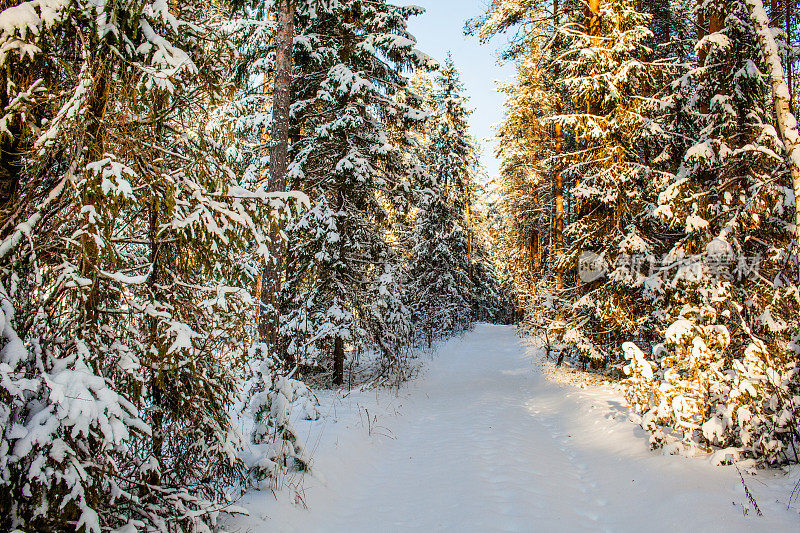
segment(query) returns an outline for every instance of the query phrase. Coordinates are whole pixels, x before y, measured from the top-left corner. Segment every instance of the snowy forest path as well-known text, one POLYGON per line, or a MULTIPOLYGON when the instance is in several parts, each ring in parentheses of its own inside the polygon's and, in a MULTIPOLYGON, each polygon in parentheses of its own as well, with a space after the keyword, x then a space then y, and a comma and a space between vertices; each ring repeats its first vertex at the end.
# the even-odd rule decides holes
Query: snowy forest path
POLYGON ((712 467, 707 461, 668 456, 649 451, 644 431, 629 421, 627 409, 608 386, 582 390, 549 381, 532 359, 541 352, 525 345, 513 327, 482 325, 442 345, 425 367, 424 374, 394 397, 373 392, 350 404, 343 402, 335 406, 338 421, 308 443, 315 449, 315 467, 321 476, 305 479, 300 494, 308 509, 263 499, 246 505, 255 513, 231 531, 662 531, 721 531, 786 530, 787 508, 755 478, 749 485, 766 516, 758 519, 749 505, 735 468, 712 467))

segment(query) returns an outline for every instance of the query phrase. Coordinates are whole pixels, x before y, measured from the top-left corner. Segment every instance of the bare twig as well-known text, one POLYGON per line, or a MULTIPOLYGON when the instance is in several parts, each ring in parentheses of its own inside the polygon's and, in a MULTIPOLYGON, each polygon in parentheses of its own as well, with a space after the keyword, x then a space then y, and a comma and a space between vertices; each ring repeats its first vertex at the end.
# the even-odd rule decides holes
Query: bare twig
POLYGON ((740 477, 742 484, 744 488, 745 495, 747 496, 748 500, 753 507, 759 517, 764 516, 756 500, 746 484, 742 474, 737 465, 735 467, 740 477))

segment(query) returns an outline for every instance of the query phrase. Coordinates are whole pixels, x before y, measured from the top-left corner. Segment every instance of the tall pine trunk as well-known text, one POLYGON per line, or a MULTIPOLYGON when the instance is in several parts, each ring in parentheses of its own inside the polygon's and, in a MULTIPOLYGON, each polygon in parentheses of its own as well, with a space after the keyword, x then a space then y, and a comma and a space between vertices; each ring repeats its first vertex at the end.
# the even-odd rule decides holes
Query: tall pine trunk
MULTIPOLYGON (((553 224, 552 246, 555 254, 556 264, 556 288, 559 296, 564 287, 562 267, 560 265, 560 261, 563 254, 564 203, 563 194, 563 179, 560 170, 556 170, 555 174, 553 178, 554 210, 555 210, 553 224)), ((555 127, 555 151, 557 156, 562 153, 563 139, 562 125, 558 124, 555 127)), ((557 33, 559 26, 559 10, 560 12, 559 0, 554 0, 553 6, 554 12, 554 28, 557 33)), ((559 313, 559 319, 563 318, 563 314, 559 313)))
MULTIPOLYGON (((588 35, 596 37, 598 36, 600 29, 600 20, 599 16, 601 0, 589 0, 587 5, 586 22, 586 30, 588 35)), ((597 41, 597 39, 593 39, 592 42, 594 45, 597 41)))
MULTIPOLYGON (((290 0, 280 0, 277 6, 278 29, 276 46, 277 50, 272 113, 270 148, 270 161, 268 190, 272 192, 286 192, 286 173, 288 165, 288 148, 289 114, 291 102, 292 67, 292 48, 294 29, 294 11, 290 0)), ((278 220, 272 225, 269 245, 270 259, 265 266, 261 281, 261 311, 259 315, 259 332, 262 340, 268 343, 274 350, 278 347, 279 306, 278 299, 282 277, 284 248, 282 237, 283 223, 278 220)))
MULTIPOLYGON (((702 8, 697 11, 696 38, 696 42, 699 43, 707 34, 705 12, 702 8)), ((701 48, 698 53, 698 66, 703 66, 705 63, 707 55, 706 48, 701 48)), ((701 113, 706 114, 708 113, 708 106, 704 101, 699 106, 701 113)), ((698 7, 702 3, 702 0, 697 0, 698 7)))
MULTIPOLYGON (((557 265, 556 268, 556 286, 559 299, 564 288, 564 277, 563 268, 561 262, 564 252, 564 189, 563 176, 559 168, 557 169, 554 176, 555 214, 553 228, 553 246, 557 265)), ((561 124, 557 124, 555 128, 556 144, 556 154, 561 155, 563 146, 563 133, 561 124)), ((563 318, 563 314, 559 311, 559 319, 563 318)))
POLYGON ((473 238, 471 220, 470 221, 471 213, 471 199, 468 192, 468 199, 466 207, 467 236, 467 253, 468 277, 470 281, 474 281, 473 268, 473 238))

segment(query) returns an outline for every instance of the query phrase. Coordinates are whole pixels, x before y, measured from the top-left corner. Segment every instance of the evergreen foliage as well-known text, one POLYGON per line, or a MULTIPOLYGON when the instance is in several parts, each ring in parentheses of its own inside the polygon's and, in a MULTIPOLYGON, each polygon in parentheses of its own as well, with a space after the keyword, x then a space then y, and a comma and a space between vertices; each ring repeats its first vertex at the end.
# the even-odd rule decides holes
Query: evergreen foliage
MULTIPOLYGON (((387 366, 396 365, 410 330, 410 315, 404 303, 402 280, 402 256, 389 239, 393 213, 408 210, 412 204, 413 179, 417 166, 388 133, 394 128, 406 131, 426 117, 411 101, 393 97, 408 88, 403 69, 432 69, 436 62, 414 48, 415 41, 406 29, 408 17, 422 12, 419 8, 397 6, 381 1, 352 0, 332 3, 309 2, 296 5, 295 80, 290 135, 293 139, 289 177, 290 188, 301 190, 309 196, 315 206, 288 225, 287 275, 283 291, 283 315, 281 330, 290 358, 301 364, 330 366, 338 344, 346 343, 354 349, 377 348, 387 366)), ((336 355, 341 361, 343 348, 336 355)))
POLYGON ((655 213, 675 232, 665 266, 651 279, 652 295, 666 327, 664 341, 652 350, 658 369, 655 378, 658 392, 648 412, 652 424, 677 429, 679 439, 728 447, 737 446, 770 463, 793 459, 791 448, 797 436, 796 407, 791 399, 800 384, 793 338, 797 331, 796 260, 793 249, 793 198, 783 143, 777 135, 762 51, 745 2, 728 1, 724 6, 713 2, 700 3, 696 12, 719 27, 697 42, 700 63, 676 86, 690 93, 673 101, 688 106, 684 113, 692 120, 692 141, 675 176, 663 183, 655 213))
POLYGON ((500 135, 501 172, 487 187, 469 127, 469 100, 451 56, 441 65, 419 50, 407 22, 424 10, 380 0, 296 0, 281 4, 294 23, 276 22, 277 1, 8 0, 0 2, 0 505, 0 529, 27 531, 211 531, 241 490, 279 487, 287 472, 312 472, 312 459, 293 421, 320 419, 319 403, 303 379, 340 386, 360 353, 374 354, 379 374, 402 378, 413 345, 460 333, 478 321, 514 321, 546 339, 547 347, 622 380, 628 402, 652 435, 651 444, 673 451, 723 449, 724 461, 748 457, 765 466, 797 462, 800 443, 800 282, 798 228, 800 149, 796 117, 797 19, 788 0, 765 7, 760 0, 559 0, 496 0, 466 29, 484 41, 506 32, 517 78, 500 86, 507 99, 500 135), (278 325, 277 340, 257 328, 265 310, 278 325), (285 136, 289 130, 288 172, 282 170, 285 136), (282 59, 276 75, 276 38, 282 59))
POLYGON ((416 216, 409 269, 409 298, 415 324, 429 341, 436 335, 447 335, 466 328, 473 320, 472 309, 476 294, 472 276, 471 237, 468 232, 472 231, 471 223, 467 218, 474 193, 474 177, 477 165, 474 147, 468 131, 467 119, 469 115, 462 93, 463 87, 452 59, 448 57, 429 95, 430 118, 427 125, 428 135, 421 149, 425 154, 421 158, 427 165, 420 184, 422 199, 416 216))
MULTIPOLYGON (((723 447, 766 464, 796 461, 798 372, 797 273, 792 145, 791 84, 775 74, 794 71, 794 48, 781 49, 781 36, 794 31, 791 21, 764 33, 769 21, 757 1, 710 0, 697 3, 633 3, 622 0, 550 3, 497 0, 470 28, 485 39, 516 26, 519 30, 507 54, 517 63, 517 81, 507 87, 507 113, 500 135, 509 141, 502 149, 500 225, 507 232, 496 241, 526 326, 556 336, 556 345, 604 370, 624 369, 629 404, 643 413, 643 425, 654 433, 653 444, 682 448, 723 447), (558 212, 562 207, 566 225, 563 258, 559 253, 558 212), (696 36, 688 29, 696 22, 696 36)), ((785 20, 775 12, 772 24, 785 20)))
POLYGON ((0 276, 2 286, 3 346, 0 367, 0 483, 1 528, 98 531, 127 525, 158 530, 209 530, 220 508, 230 505, 227 489, 244 480, 239 432, 230 412, 238 391, 238 371, 245 356, 254 301, 249 294, 257 273, 245 258, 255 253, 264 260, 268 224, 279 202, 242 181, 223 164, 223 147, 213 135, 212 113, 231 90, 226 81, 238 51, 223 22, 230 5, 185 1, 177 11, 165 2, 100 3, 35 0, 6 8, 0 15, 3 89, 4 187, 0 276))
POLYGON ((576 149, 557 157, 557 163, 571 187, 572 216, 564 233, 568 243, 561 268, 578 271, 580 260, 598 262, 609 275, 596 280, 584 279, 575 292, 565 339, 576 344, 585 357, 604 360, 619 345, 619 338, 635 338, 646 335, 654 327, 650 321, 651 309, 638 299, 645 275, 632 269, 631 258, 636 257, 650 265, 659 251, 652 226, 653 184, 659 182, 659 173, 647 164, 657 155, 663 131, 653 120, 652 92, 663 86, 668 65, 655 59, 649 42, 654 36, 648 27, 653 17, 636 11, 636 1, 610 0, 601 3, 597 14, 578 12, 564 21, 558 31, 561 48, 548 71, 558 73, 558 88, 576 107, 549 119, 574 135, 576 149))

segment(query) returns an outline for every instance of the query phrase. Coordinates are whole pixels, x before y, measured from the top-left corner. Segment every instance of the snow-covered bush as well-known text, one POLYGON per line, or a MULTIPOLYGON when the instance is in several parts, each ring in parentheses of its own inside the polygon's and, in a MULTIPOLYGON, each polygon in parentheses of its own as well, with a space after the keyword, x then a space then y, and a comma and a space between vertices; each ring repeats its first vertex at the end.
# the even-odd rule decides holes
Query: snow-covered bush
POLYGON ((640 352, 636 358, 637 366, 642 365, 641 379, 626 384, 634 388, 628 395, 639 396, 631 406, 645 413, 645 425, 650 429, 668 428, 676 430, 681 440, 688 444, 704 442, 702 433, 703 425, 707 421, 706 413, 721 400, 724 393, 724 360, 721 356, 729 346, 730 339, 726 329, 718 325, 699 326, 692 320, 697 318, 693 310, 687 310, 682 318, 671 325, 666 332, 664 345, 656 347, 654 353, 658 358, 658 380, 653 377, 651 362, 644 360, 640 352), (645 379, 650 384, 650 392, 644 392, 642 386, 645 379))
POLYGON ((289 378, 282 373, 280 363, 268 355, 268 348, 264 343, 252 346, 249 352, 250 365, 254 366, 254 378, 246 393, 249 399, 248 410, 253 422, 253 428, 250 435, 251 444, 256 448, 258 456, 250 466, 252 474, 259 482, 267 478, 273 483, 286 470, 310 470, 310 460, 299 436, 293 426, 291 419, 293 413, 305 420, 317 420, 320 416, 316 399, 306 385, 300 381, 289 378))
POLYGON ((656 365, 645 358, 644 354, 639 347, 632 343, 627 342, 622 345, 624 356, 628 362, 622 369, 627 378, 622 383, 626 386, 625 396, 628 403, 634 410, 641 411, 655 403, 653 383, 654 379, 654 370, 656 365))
POLYGON ((797 420, 800 413, 800 374, 796 357, 784 352, 782 360, 776 358, 770 347, 756 340, 745 349, 744 358, 734 361, 728 402, 717 411, 704 429, 705 436, 714 443, 722 445, 726 439, 742 446, 747 452, 772 464, 799 460, 797 447, 800 437, 797 420))
POLYGON ((630 362, 624 369, 629 378, 622 383, 626 386, 626 399, 633 409, 643 414, 643 427, 653 432, 653 446, 681 443, 682 447, 709 450, 709 446, 739 451, 739 456, 751 456, 771 465, 797 459, 795 453, 799 396, 797 364, 794 360, 778 360, 768 347, 754 339, 744 350, 742 356, 732 358, 730 351, 730 336, 726 328, 718 324, 699 326, 694 308, 667 329, 664 344, 656 347, 653 354, 657 364, 647 360, 638 348, 628 343, 623 347, 630 362))
POLYGON ((135 406, 115 391, 113 385, 90 367, 91 357, 85 344, 76 340, 71 355, 62 351, 65 347, 51 348, 40 344, 40 337, 31 343, 24 343, 15 330, 15 312, 8 293, 0 288, 3 347, 0 362, 0 485, 3 489, 0 498, 4 512, 1 524, 5 528, 60 529, 71 523, 76 528, 99 533, 102 524, 123 523, 133 517, 126 511, 136 496, 130 493, 133 473, 123 468, 135 460, 131 437, 149 435, 149 428, 141 419, 135 406))

